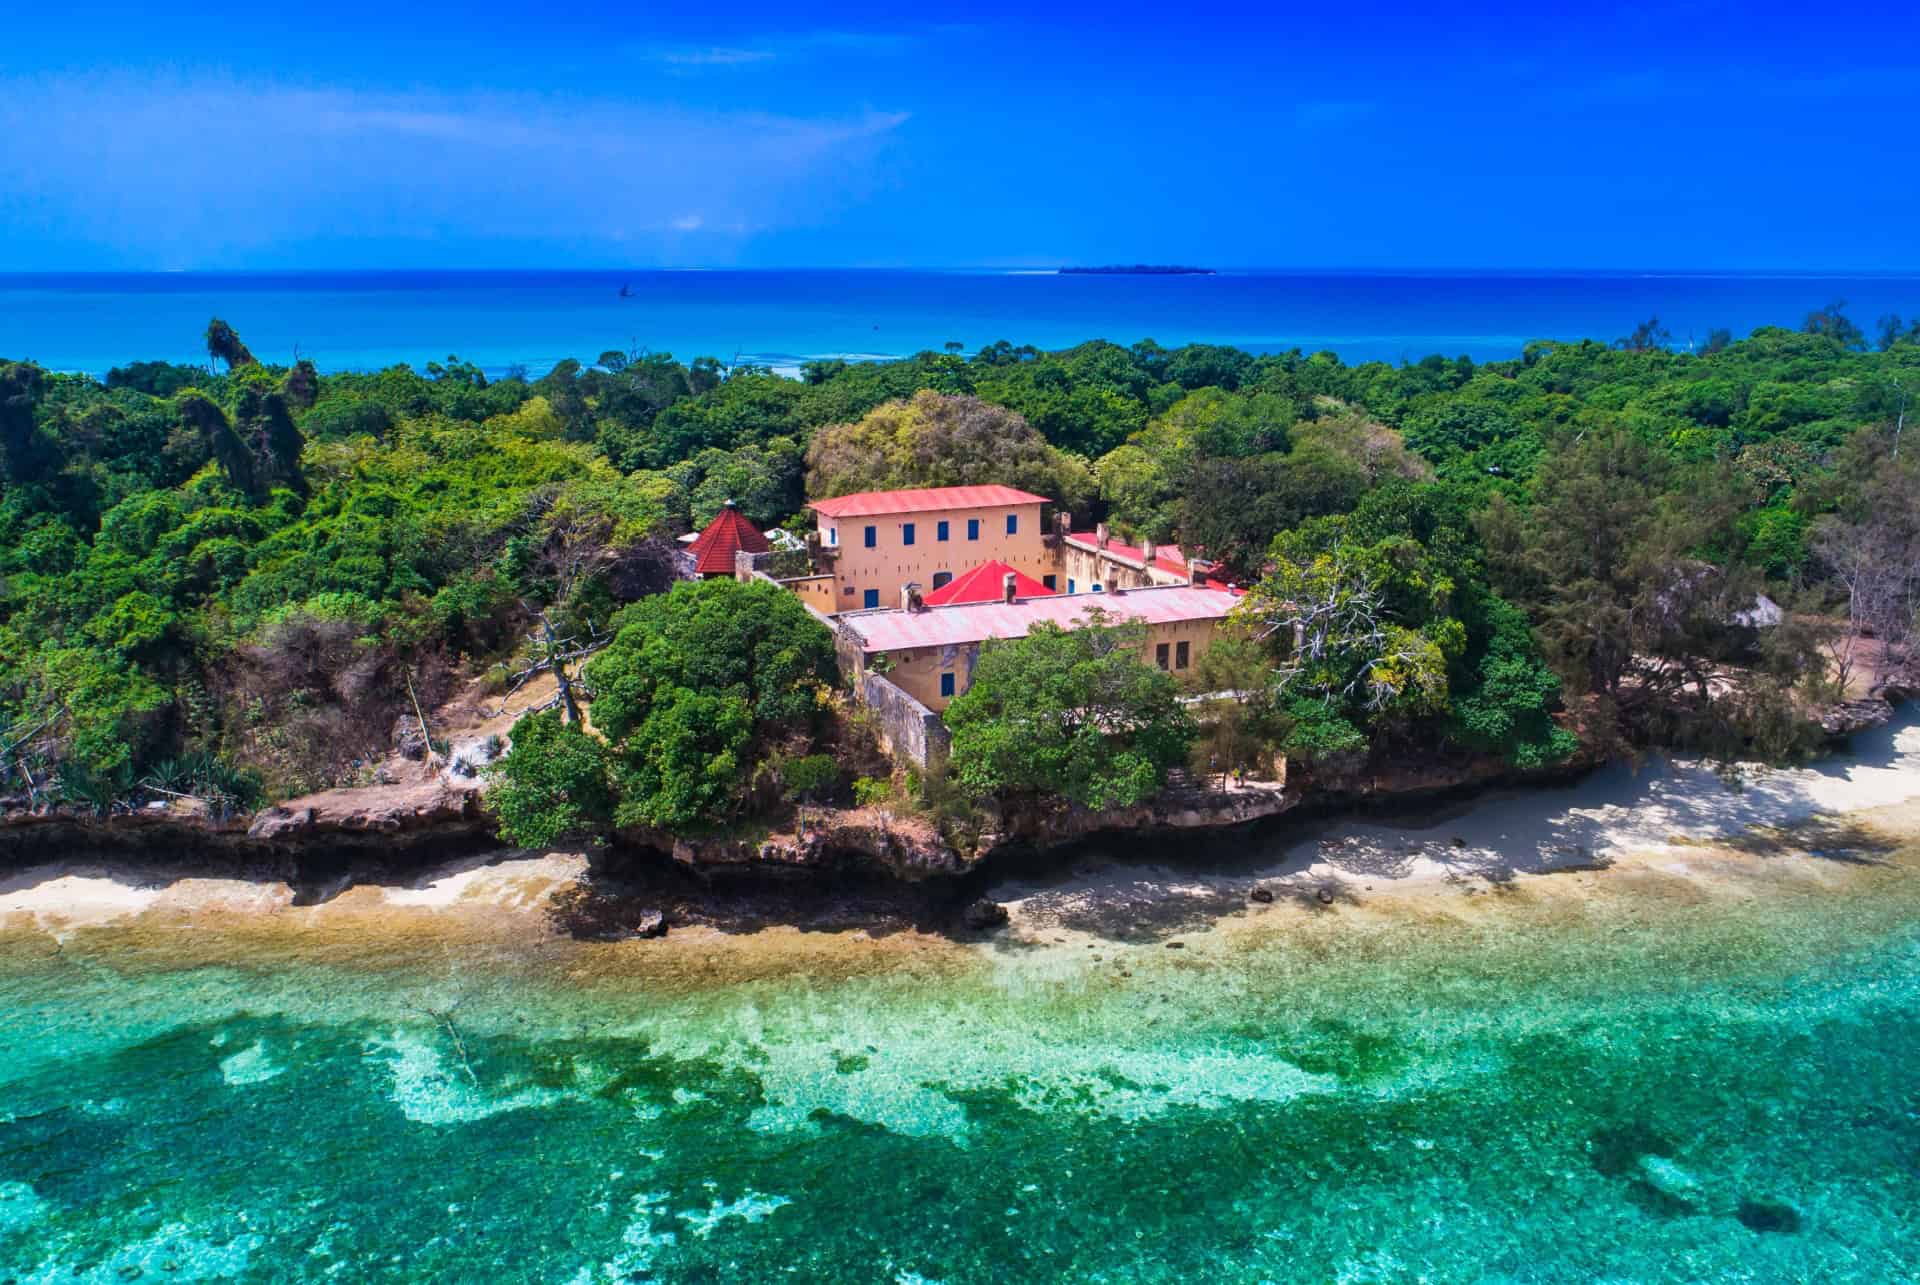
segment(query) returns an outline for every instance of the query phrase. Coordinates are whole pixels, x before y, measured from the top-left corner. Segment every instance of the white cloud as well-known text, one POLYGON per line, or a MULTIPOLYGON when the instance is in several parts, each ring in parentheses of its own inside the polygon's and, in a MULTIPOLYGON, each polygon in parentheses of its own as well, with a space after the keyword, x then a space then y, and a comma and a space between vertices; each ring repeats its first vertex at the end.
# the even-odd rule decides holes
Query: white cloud
POLYGON ((654 60, 678 66, 731 66, 772 60, 775 56, 772 50, 763 49, 714 47, 710 48, 671 48, 652 51, 650 55, 654 60))
POLYGON ((287 261, 287 246, 335 245, 334 261, 365 262, 372 246, 422 265, 468 261, 475 243, 516 244, 541 260, 589 259, 617 244, 624 262, 652 252, 725 261, 740 249, 744 228, 765 231, 817 220, 861 197, 871 182, 876 154, 907 116, 889 111, 830 117, 688 110, 671 104, 569 95, 390 93, 211 78, 45 77, 0 80, 0 227, 0 269, 24 262, 7 247, 54 243, 97 247, 128 265, 208 266, 287 261))
POLYGON ((733 67, 838 53, 874 56, 885 56, 906 52, 922 42, 918 33, 902 32, 824 30, 772 35, 751 45, 717 46, 647 46, 640 50, 641 58, 681 71, 720 67, 733 67))

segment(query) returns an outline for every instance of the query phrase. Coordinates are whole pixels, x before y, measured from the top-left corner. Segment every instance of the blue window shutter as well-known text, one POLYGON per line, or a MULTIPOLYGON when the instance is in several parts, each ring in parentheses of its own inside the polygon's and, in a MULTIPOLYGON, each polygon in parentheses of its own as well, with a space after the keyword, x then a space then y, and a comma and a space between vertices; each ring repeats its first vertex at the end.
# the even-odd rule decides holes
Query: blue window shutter
POLYGON ((971 541, 975 541, 979 539, 980 524, 978 519, 968 519, 967 528, 967 538, 971 541))
POLYGON ((877 546, 877 527, 869 525, 864 528, 864 545, 868 548, 872 548, 877 546))
POLYGON ((1006 533, 1009 535, 1017 534, 1018 526, 1018 514, 1009 513, 1006 517, 1006 533))
POLYGON ((1057 575, 1047 575, 1043 577, 1043 584, 1049 590, 1057 590, 1057 575))
POLYGON ((942 520, 937 523, 936 537, 938 541, 945 542, 949 540, 950 529, 950 525, 948 521, 942 520))
POLYGON ((940 692, 943 697, 952 697, 955 693, 955 675, 951 673, 942 673, 940 684, 940 692))
POLYGON ((1076 592, 1076 581, 1069 577, 1067 593, 1072 594, 1076 592))
POLYGON ((878 589, 866 589, 863 595, 863 607, 867 609, 877 609, 881 603, 878 589))
POLYGON ((903 540, 903 544, 910 546, 915 543, 915 523, 905 523, 902 528, 903 540))

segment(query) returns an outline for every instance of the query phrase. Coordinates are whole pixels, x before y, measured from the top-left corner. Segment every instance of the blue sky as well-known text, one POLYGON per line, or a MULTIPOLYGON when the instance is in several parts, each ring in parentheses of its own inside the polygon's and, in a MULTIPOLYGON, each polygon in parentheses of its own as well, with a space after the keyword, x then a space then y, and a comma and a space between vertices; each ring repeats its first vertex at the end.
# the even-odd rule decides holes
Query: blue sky
POLYGON ((8 17, 0 81, 0 270, 556 266, 1022 266, 1145 260, 1248 266, 1920 268, 1920 135, 1910 116, 1920 74, 1920 19, 1894 5, 1864 8, 1678 3, 1616 15, 1552 6, 1321 5, 1300 13, 1187 5, 857 6, 591 6, 567 11, 489 4, 188 5, 150 2, 25 6, 8 17))

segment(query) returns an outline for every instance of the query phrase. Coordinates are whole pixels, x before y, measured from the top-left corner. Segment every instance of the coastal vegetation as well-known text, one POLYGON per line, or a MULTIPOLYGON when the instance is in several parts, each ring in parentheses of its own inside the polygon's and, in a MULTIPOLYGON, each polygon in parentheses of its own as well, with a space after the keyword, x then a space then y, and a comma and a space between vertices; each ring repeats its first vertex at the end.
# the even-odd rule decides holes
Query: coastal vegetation
MULTIPOLYGON (((1908 393, 1920 380, 1920 332, 1893 317, 1867 332, 1830 304, 1805 323, 1675 352, 1655 318, 1615 344, 1533 342, 1516 360, 1346 364, 1332 355, 1096 342, 1053 353, 1004 343, 883 363, 811 361, 794 380, 760 368, 629 351, 496 378, 459 359, 369 373, 329 373, 251 352, 230 325, 208 326, 206 367, 137 362, 99 379, 0 361, 0 767, 9 796, 107 809, 182 787, 247 802, 366 779, 399 717, 491 674, 514 672, 542 615, 563 635, 613 639, 582 671, 591 732, 542 720, 516 729, 516 763, 546 762, 494 791, 503 825, 525 843, 583 827, 717 825, 791 798, 828 799, 871 770, 835 694, 829 635, 788 597, 730 583, 672 588, 671 540, 734 499, 756 524, 799 526, 805 494, 995 481, 1037 491, 1132 540, 1177 543, 1247 590, 1242 640, 1214 665, 1213 688, 1240 694, 1232 737, 1307 764, 1473 752, 1532 768, 1564 759, 1580 742, 1605 751, 1661 744, 1790 758, 1818 738, 1813 711, 1906 666, 1920 588, 1920 462, 1903 438, 1908 393)), ((1092 803, 1132 800, 1210 736, 1169 713, 1165 676, 1133 674, 1100 632, 987 649, 979 686, 951 712, 958 779, 980 794, 1053 793, 1092 803), (1084 709, 1102 700, 1112 709, 1034 737, 1009 732, 1036 708, 1084 709)))
POLYGON ((989 642, 982 650, 970 688, 947 709, 955 777, 964 790, 982 798, 1016 792, 1058 795, 1095 809, 1142 803, 1162 789, 1168 769, 1185 762, 1196 731, 1180 700, 1180 691, 1171 675, 1139 658, 1147 630, 1138 620, 1108 624, 1096 608, 1085 626, 1069 630, 1042 621, 1023 639, 989 642))

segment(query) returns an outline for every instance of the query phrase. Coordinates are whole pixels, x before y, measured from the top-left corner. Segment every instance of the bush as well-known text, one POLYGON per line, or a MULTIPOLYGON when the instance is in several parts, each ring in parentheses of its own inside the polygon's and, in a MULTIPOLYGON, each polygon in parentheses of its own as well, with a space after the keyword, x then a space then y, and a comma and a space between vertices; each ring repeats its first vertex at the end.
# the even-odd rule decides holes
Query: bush
POLYGON ((839 766, 832 756, 824 754, 814 754, 791 760, 781 767, 781 777, 788 799, 808 799, 831 788, 839 776, 839 766))
POLYGON ((613 809, 606 747, 576 726, 563 724, 556 712, 524 716, 513 729, 511 751, 488 770, 493 782, 486 800, 499 821, 501 836, 519 847, 544 847, 564 836, 603 827, 612 819, 613 809))
POLYGON ((1196 730, 1182 703, 1173 677, 1140 659, 1146 628, 1136 622, 1109 626, 1095 609, 1086 625, 1070 630, 1039 623, 1025 638, 984 644, 969 690, 949 705, 945 718, 952 734, 951 761, 961 786, 976 797, 1017 792, 1056 793, 1092 808, 1122 807, 1149 799, 1164 786, 1167 769, 1186 760, 1196 730))

